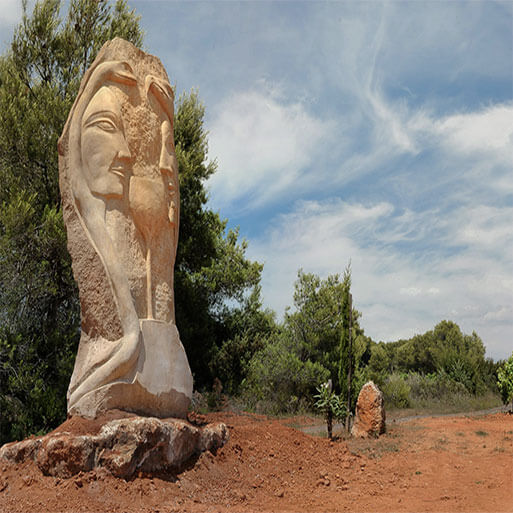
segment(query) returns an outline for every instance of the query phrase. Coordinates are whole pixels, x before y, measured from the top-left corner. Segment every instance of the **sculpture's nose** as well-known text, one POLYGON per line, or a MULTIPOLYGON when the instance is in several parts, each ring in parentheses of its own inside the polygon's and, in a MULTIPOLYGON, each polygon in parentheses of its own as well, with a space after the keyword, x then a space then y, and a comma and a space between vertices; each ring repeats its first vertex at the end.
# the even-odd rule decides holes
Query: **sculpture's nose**
POLYGON ((174 151, 172 140, 172 133, 171 124, 166 119, 161 126, 161 151, 159 163, 159 167, 160 171, 173 177, 177 168, 176 158, 174 151))
POLYGON ((176 165, 175 160, 176 162, 176 157, 172 154, 168 153, 164 147, 161 152, 159 166, 161 173, 167 174, 174 177, 174 172, 176 165))
POLYGON ((127 165, 131 163, 132 157, 131 153, 126 140, 127 139, 123 138, 117 155, 118 160, 124 164, 127 165))

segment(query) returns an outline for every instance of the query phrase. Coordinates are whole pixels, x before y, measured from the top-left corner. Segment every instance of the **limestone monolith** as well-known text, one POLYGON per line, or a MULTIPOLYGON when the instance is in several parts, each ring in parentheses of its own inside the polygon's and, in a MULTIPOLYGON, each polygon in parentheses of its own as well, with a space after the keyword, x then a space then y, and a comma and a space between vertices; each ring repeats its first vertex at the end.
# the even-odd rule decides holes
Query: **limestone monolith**
POLYGON ((185 417, 191 398, 193 382, 189 364, 175 324, 173 280, 179 228, 179 196, 178 169, 173 137, 174 93, 160 60, 139 50, 129 42, 117 38, 105 44, 84 77, 59 142, 59 179, 64 216, 74 275, 79 287, 81 310, 81 338, 75 365, 68 391, 68 414, 94 417, 105 410, 118 409, 159 417, 185 417))

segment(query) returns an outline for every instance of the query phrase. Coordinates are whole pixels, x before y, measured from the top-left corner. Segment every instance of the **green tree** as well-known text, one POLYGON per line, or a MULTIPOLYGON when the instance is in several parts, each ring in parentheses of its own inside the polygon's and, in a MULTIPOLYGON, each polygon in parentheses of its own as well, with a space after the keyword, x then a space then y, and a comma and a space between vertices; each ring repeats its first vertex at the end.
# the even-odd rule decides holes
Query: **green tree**
POLYGON ((43 0, 36 3, 30 14, 24 6, 22 21, 16 29, 9 49, 0 59, 0 212, 0 411, 0 442, 22 437, 29 433, 48 429, 64 419, 66 394, 79 336, 79 309, 77 289, 72 276, 60 206, 58 183, 57 141, 76 94, 83 71, 92 61, 97 51, 106 40, 119 35, 139 46, 143 40, 138 17, 120 0, 113 5, 106 1, 86 0, 71 0, 66 18, 60 18, 60 0, 43 0))
MULTIPOLYGON (((310 407, 317 386, 328 379, 332 379, 334 392, 339 393, 343 398, 347 398, 348 338, 349 314, 343 310, 349 308, 348 295, 350 288, 350 268, 348 267, 342 279, 336 274, 323 279, 316 275, 299 270, 294 292, 294 311, 287 309, 282 329, 279 333, 269 338, 264 348, 256 353, 249 366, 248 377, 244 385, 245 395, 256 398, 264 405, 266 398, 270 405, 270 410, 278 411, 283 410, 294 411, 298 406, 310 407)), ((352 394, 354 400, 365 379, 364 368, 370 356, 370 339, 366 337, 359 324, 359 312, 353 308, 352 338, 353 342, 353 369, 354 383, 352 394)))
POLYGON ((488 390, 495 389, 494 378, 497 366, 493 361, 484 357, 485 353, 484 345, 480 337, 474 332, 470 335, 463 334, 459 326, 452 321, 444 320, 437 324, 434 329, 406 340, 401 340, 372 347, 372 354, 369 366, 369 374, 383 384, 386 378, 387 373, 418 373, 422 375, 438 375, 443 383, 448 380, 463 385, 470 394, 481 394, 488 390))
POLYGON ((249 363, 246 377, 242 384, 242 394, 248 406, 261 412, 266 413, 277 414, 285 412, 292 413, 309 409, 313 406, 313 397, 317 384, 329 380, 329 372, 321 363, 309 359, 303 360, 299 357, 296 341, 292 338, 289 330, 282 328, 270 336, 261 350, 255 353, 249 363))
POLYGON ((510 403, 510 412, 513 412, 513 352, 509 359, 498 369, 497 374, 497 382, 501 395, 504 404, 510 403))
POLYGON ((294 311, 287 311, 285 318, 285 325, 296 345, 296 351, 301 361, 311 360, 319 363, 328 370, 333 381, 335 391, 340 391, 339 370, 340 355, 339 348, 344 322, 343 309, 345 305, 346 286, 337 274, 328 276, 325 280, 316 275, 299 270, 293 297, 294 301, 294 311))
POLYGON ((227 335, 231 337, 223 341, 221 345, 214 346, 213 353, 210 363, 211 374, 216 377, 223 383, 224 391, 229 394, 236 395, 240 392, 240 388, 248 374, 251 360, 256 353, 264 348, 271 338, 277 334, 278 328, 275 322, 275 313, 268 309, 263 309, 260 294, 260 286, 253 288, 250 294, 239 307, 226 311, 224 316, 227 335))
POLYGON ((238 357, 245 362, 260 344, 251 329, 245 327, 240 317, 245 315, 258 317, 260 308, 259 285, 263 266, 259 263, 249 261, 245 255, 247 243, 244 239, 240 243, 237 229, 226 229, 227 222, 207 207, 208 198, 204 183, 217 169, 216 163, 208 160, 208 139, 203 124, 205 110, 195 90, 188 94, 181 94, 175 116, 175 141, 180 177, 181 206, 180 237, 175 268, 176 320, 189 360, 195 380, 195 387, 209 387, 217 373, 220 378, 229 381, 229 390, 235 391, 244 375, 246 364, 242 362, 239 370, 234 369, 234 363, 238 357), (227 363, 228 346, 237 352, 231 354, 232 364, 227 363))

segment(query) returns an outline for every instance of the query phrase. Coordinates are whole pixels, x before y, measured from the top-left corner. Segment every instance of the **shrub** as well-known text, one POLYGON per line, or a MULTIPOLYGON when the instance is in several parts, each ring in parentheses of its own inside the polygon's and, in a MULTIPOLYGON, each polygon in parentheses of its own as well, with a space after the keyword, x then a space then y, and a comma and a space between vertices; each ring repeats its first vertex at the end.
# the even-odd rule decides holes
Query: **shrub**
POLYGON ((408 408, 410 405, 410 395, 411 389, 409 385, 401 375, 394 373, 387 378, 382 386, 385 402, 389 406, 400 408, 408 408))
POLYGON ((452 379, 446 373, 434 373, 425 375, 421 375, 417 373, 409 373, 407 381, 411 389, 411 400, 416 402, 443 401, 449 402, 455 398, 461 396, 470 396, 469 392, 463 384, 452 379))
POLYGON ((296 413, 302 409, 313 407, 312 396, 319 381, 326 381, 330 374, 319 362, 302 361, 293 350, 287 336, 279 335, 272 338, 263 349, 254 355, 250 362, 247 377, 242 384, 242 395, 249 408, 262 413, 276 414, 281 413, 296 413))
POLYGON ((511 403, 511 410, 513 413, 513 353, 508 360, 498 369, 497 375, 498 379, 497 382, 501 395, 504 404, 511 403))

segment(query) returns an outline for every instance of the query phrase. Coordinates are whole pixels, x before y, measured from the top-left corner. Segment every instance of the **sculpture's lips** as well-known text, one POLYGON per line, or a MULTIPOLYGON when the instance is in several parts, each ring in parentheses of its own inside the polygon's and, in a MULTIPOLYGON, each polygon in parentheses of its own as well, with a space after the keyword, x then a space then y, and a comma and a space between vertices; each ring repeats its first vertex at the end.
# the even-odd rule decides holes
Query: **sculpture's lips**
POLYGON ((111 166, 110 171, 119 176, 124 178, 125 174, 125 170, 124 167, 112 167, 111 166))

